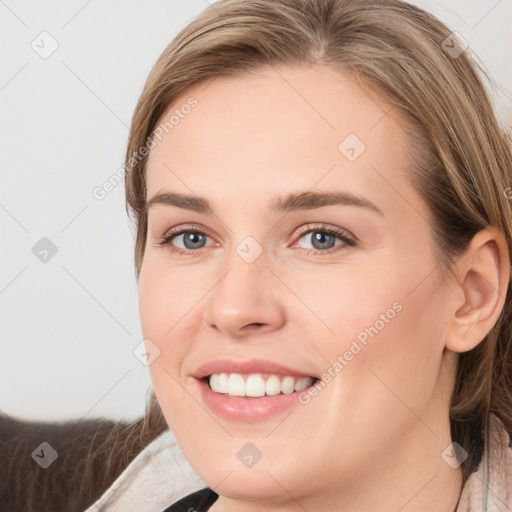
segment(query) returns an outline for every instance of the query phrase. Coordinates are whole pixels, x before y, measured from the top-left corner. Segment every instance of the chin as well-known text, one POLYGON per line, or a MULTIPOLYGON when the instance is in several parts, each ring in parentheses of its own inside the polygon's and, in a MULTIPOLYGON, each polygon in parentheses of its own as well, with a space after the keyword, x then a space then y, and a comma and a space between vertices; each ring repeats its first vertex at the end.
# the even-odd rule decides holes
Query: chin
POLYGON ((294 476, 289 474, 284 477, 274 469, 267 472, 266 468, 256 469, 255 467, 248 469, 234 469, 227 464, 223 471, 216 467, 209 466, 202 468, 202 474, 198 473, 205 483, 217 493, 229 498, 236 500, 263 500, 266 504, 275 503, 289 499, 287 491, 296 498, 297 475, 294 476))
MULTIPOLYGON (((230 438, 229 442, 219 442, 215 448, 211 445, 206 447, 192 441, 189 446, 183 446, 183 451, 189 463, 202 480, 215 492, 234 499, 243 497, 255 499, 265 497, 266 502, 273 499, 281 500, 285 489, 295 495, 291 490, 298 487, 303 490, 313 478, 305 473, 305 465, 299 454, 293 460, 289 457, 284 457, 277 447, 271 450, 272 455, 267 456, 257 450, 258 439, 254 439, 254 445, 250 439, 230 438)), ((269 451, 268 447, 262 449, 263 453, 269 451)))

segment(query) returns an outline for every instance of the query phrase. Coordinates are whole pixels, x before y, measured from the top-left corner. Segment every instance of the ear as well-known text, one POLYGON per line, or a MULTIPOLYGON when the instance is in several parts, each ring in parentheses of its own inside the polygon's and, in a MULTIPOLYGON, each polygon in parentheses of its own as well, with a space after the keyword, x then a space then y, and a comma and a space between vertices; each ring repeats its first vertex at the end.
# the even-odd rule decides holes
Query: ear
POLYGON ((511 272, 510 257, 507 244, 503 233, 494 226, 489 226, 475 235, 465 253, 456 263, 459 282, 455 284, 455 291, 451 305, 450 317, 446 341, 446 349, 460 353, 471 350, 481 342, 496 323, 503 309, 511 272))

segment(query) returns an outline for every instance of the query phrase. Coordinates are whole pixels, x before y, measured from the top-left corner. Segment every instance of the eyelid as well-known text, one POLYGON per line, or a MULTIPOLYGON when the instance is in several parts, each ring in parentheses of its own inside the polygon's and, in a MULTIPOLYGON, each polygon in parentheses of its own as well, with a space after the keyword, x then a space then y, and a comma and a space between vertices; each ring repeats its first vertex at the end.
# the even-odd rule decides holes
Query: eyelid
MULTIPOLYGON (((299 237, 311 231, 334 231, 346 234, 348 236, 356 241, 360 241, 357 237, 347 230, 343 228, 336 227, 323 223, 311 222, 298 228, 296 237, 299 237)), ((192 224, 184 224, 168 229, 161 238, 166 238, 171 235, 182 233, 184 231, 196 231, 212 238, 208 233, 206 229, 198 225, 192 224)))
MULTIPOLYGON (((181 235, 187 232, 192 232, 199 233, 213 240, 213 237, 208 234, 207 230, 197 225, 191 224, 184 224, 186 225, 181 225, 168 229, 159 239, 158 245, 170 245, 173 238, 181 235)), ((185 251, 185 250, 177 248, 177 250, 185 251)), ((200 252, 197 250, 193 252, 200 252)))
POLYGON ((159 238, 164 239, 169 237, 180 234, 184 232, 196 232, 201 233, 208 237, 213 238, 208 233, 206 229, 198 225, 192 224, 184 224, 168 229, 162 237, 159 238))
POLYGON ((343 235, 344 237, 352 239, 355 243, 359 241, 357 237, 347 230, 343 228, 329 225, 325 223, 316 223, 312 222, 300 227, 298 230, 297 237, 299 238, 306 233, 318 231, 321 232, 327 232, 337 236, 343 235))

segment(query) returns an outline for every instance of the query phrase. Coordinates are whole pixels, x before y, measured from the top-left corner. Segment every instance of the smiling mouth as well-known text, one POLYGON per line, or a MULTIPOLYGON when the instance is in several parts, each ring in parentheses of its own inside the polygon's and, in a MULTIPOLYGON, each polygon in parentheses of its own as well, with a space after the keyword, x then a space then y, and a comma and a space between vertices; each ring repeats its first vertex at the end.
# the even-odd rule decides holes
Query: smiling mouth
POLYGON ((321 379, 313 377, 297 377, 285 375, 254 373, 255 374, 226 373, 222 372, 209 375, 202 379, 209 387, 213 392, 227 396, 234 397, 247 397, 254 398, 266 396, 273 396, 283 394, 289 394, 302 391, 313 385, 321 379))

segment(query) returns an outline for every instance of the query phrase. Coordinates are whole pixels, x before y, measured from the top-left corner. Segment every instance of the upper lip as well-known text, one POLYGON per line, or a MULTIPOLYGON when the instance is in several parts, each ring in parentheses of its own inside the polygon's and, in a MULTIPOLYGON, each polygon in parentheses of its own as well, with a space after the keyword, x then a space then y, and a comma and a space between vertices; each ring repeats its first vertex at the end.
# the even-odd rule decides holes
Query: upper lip
POLYGON ((218 360, 210 361, 200 366, 193 374, 194 378, 201 379, 215 373, 242 373, 246 374, 257 373, 280 374, 293 376, 298 378, 303 377, 315 377, 311 374, 267 360, 257 359, 242 361, 237 361, 230 359, 220 359, 218 360))

